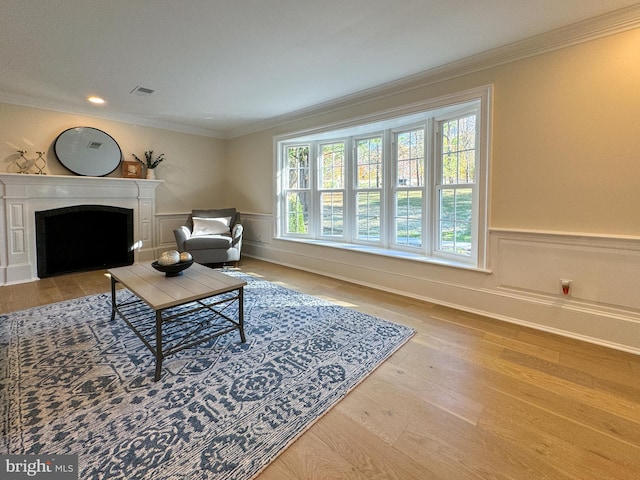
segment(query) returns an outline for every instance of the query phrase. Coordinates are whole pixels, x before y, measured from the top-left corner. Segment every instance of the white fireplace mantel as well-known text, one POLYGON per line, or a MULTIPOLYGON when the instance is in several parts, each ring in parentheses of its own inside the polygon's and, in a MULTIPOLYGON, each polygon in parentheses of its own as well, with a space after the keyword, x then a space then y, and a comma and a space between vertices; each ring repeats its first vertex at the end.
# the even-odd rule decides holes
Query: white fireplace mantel
MULTIPOLYGON (((155 206, 155 191, 161 180, 132 179, 126 178, 55 175, 37 175, 2 173, 0 179, 0 285, 27 282, 37 279, 37 267, 35 221, 35 212, 77 205, 105 205, 133 209, 134 213, 134 228, 135 260, 150 258, 154 258, 155 234, 154 230, 155 206)), ((78 225, 77 235, 82 235, 82 225, 78 225)))

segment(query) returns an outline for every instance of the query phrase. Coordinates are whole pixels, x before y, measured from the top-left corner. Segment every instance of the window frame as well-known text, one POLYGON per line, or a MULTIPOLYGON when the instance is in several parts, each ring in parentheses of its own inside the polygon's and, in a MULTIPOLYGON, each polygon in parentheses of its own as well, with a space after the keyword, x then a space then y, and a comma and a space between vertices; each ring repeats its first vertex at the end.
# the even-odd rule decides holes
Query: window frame
MULTIPOLYGON (((431 219, 433 223, 431 227, 434 237, 432 244, 432 255, 436 258, 440 258, 444 260, 457 261, 462 255, 447 252, 438 248, 440 239, 436 237, 439 231, 439 225, 440 215, 438 211, 439 203, 439 192, 445 189, 444 182, 440 183, 438 179, 442 179, 442 164, 439 160, 442 154, 441 125, 445 122, 462 118, 471 114, 475 114, 476 122, 480 122, 481 111, 479 105, 471 108, 463 108, 434 118, 434 134, 435 141, 433 146, 434 150, 434 177, 431 203, 432 201, 431 219)), ((480 196, 480 179, 477 173, 480 169, 480 160, 476 158, 476 181, 468 183, 456 183, 454 187, 448 187, 456 190, 470 187, 472 191, 472 202, 471 231, 476 233, 472 237, 469 261, 474 264, 478 262, 479 252, 478 248, 480 234, 479 230, 480 196)), ((476 127, 475 144, 475 152, 480 158, 480 129, 476 127)))
POLYGON ((387 156, 386 147, 388 144, 384 131, 370 131, 365 134, 353 136, 350 162, 352 175, 349 183, 352 189, 349 193, 349 198, 351 202, 350 217, 350 232, 351 244, 367 245, 384 248, 386 241, 385 235, 386 229, 386 199, 385 184, 388 184, 388 174, 385 159, 387 156), (380 187, 358 187, 358 169, 357 156, 358 142, 362 140, 375 139, 373 138, 381 138, 382 146, 382 157, 380 169, 382 177, 380 187), (379 240, 373 240, 360 238, 358 228, 358 211, 359 207, 358 198, 358 194, 371 193, 375 194, 377 191, 380 195, 379 206, 379 240))
POLYGON ((492 85, 466 91, 318 128, 274 137, 275 198, 274 209, 275 239, 298 241, 440 264, 483 270, 487 269, 488 205, 491 123, 492 85), (438 191, 437 184, 440 165, 439 151, 441 147, 438 130, 445 120, 459 117, 471 112, 476 114, 475 145, 475 181, 472 188, 471 255, 467 256, 438 250, 438 191), (397 134, 424 127, 424 179, 422 187, 422 210, 421 245, 417 246, 396 242, 396 192, 419 189, 410 186, 405 188, 398 183, 398 168, 395 153, 397 134), (355 159, 358 139, 382 136, 383 174, 380 207, 380 241, 358 240, 357 221, 357 192, 357 163, 355 159), (287 219, 282 205, 287 191, 280 168, 287 146, 309 144, 310 162, 311 209, 307 234, 286 234, 287 219), (321 145, 344 142, 345 148, 344 168, 343 227, 342 237, 322 235, 321 197, 320 178, 321 163, 318 159, 321 145), (312 159, 312 151, 316 152, 312 159))
POLYGON ((317 158, 316 166, 317 176, 317 195, 312 194, 312 199, 317 198, 318 215, 319 223, 317 236, 320 238, 335 241, 340 240, 344 241, 347 237, 347 220, 348 210, 347 201, 348 197, 347 192, 347 151, 349 144, 348 139, 332 139, 316 142, 315 146, 317 158), (342 144, 344 145, 342 175, 342 188, 328 188, 323 186, 322 183, 324 176, 322 171, 324 166, 322 160, 323 156, 322 151, 324 146, 342 144), (322 196, 326 193, 330 194, 342 192, 343 198, 343 227, 341 236, 331 235, 325 235, 324 230, 324 220, 322 196))
MULTIPOLYGON (((307 146, 302 142, 294 142, 288 144, 284 147, 281 155, 286 165, 286 170, 282 176, 282 182, 289 182, 289 186, 285 188, 286 193, 283 199, 283 207, 285 212, 284 216, 288 222, 288 215, 289 211, 288 202, 289 193, 307 193, 310 198, 310 202, 312 206, 314 205, 312 193, 313 188, 314 176, 312 165, 312 154, 310 150, 308 160, 309 164, 306 170, 308 171, 307 188, 298 186, 294 188, 290 186, 290 168, 288 164, 288 152, 289 148, 299 148, 307 146)), ((288 223, 282 225, 282 232, 288 236, 300 238, 312 238, 316 234, 312 231, 314 222, 310 220, 307 229, 307 233, 288 232, 288 223)), ((311 220, 314 216, 314 213, 311 208, 307 213, 311 220)))
POLYGON ((397 128, 391 129, 390 134, 392 142, 391 147, 394 152, 390 163, 390 167, 392 171, 390 201, 390 206, 392 212, 391 219, 393 223, 392 228, 388 232, 390 237, 388 242, 396 249, 409 252, 419 252, 426 255, 428 249, 430 252, 428 235, 429 227, 427 223, 429 217, 430 201, 428 193, 428 187, 431 176, 428 171, 430 166, 429 157, 429 149, 432 142, 429 140, 430 136, 430 123, 428 118, 427 120, 412 124, 404 125, 397 128), (423 153, 424 169, 422 181, 422 186, 412 187, 411 185, 405 186, 400 185, 397 175, 398 171, 397 142, 398 135, 420 129, 424 130, 424 140, 423 153), (402 191, 421 191, 423 201, 421 219, 421 243, 418 247, 400 243, 397 240, 397 233, 396 220, 398 217, 396 197, 397 193, 402 191))

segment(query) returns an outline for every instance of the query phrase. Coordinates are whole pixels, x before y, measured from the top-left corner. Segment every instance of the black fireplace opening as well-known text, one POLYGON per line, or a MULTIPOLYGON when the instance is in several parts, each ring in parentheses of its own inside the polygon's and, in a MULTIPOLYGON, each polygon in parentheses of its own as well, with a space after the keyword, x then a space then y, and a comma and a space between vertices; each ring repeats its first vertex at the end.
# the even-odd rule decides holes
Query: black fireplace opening
POLYGON ((133 209, 98 205, 79 205, 35 212, 37 264, 38 276, 42 278, 74 272, 87 271, 129 265, 134 263, 133 238, 133 209))

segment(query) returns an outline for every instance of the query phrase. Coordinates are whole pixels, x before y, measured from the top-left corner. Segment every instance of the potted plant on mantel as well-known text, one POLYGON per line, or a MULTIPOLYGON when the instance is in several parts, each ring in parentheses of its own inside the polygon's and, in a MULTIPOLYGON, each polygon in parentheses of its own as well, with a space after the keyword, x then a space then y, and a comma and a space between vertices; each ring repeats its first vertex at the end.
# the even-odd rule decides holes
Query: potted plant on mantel
POLYGON ((154 169, 164 160, 164 153, 160 154, 154 161, 153 156, 153 151, 145 151, 145 161, 141 160, 136 154, 131 154, 135 159, 146 167, 146 179, 155 179, 155 173, 154 169))

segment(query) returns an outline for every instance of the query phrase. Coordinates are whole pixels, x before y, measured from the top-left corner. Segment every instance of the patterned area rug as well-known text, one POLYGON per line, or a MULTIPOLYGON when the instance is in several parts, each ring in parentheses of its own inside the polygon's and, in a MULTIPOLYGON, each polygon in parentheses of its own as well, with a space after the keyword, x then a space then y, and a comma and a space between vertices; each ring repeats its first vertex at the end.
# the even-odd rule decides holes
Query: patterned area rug
MULTIPOLYGON (((161 381, 153 382, 155 363, 152 355, 120 318, 110 322, 110 294, 95 295, 0 316, 1 399, 2 454, 78 454, 80 479, 252 479, 308 427, 413 335, 411 329, 235 272, 247 280, 244 303, 246 343, 242 344, 236 331, 164 359, 161 381)), ((126 290, 119 290, 120 300, 132 295, 126 290)))

